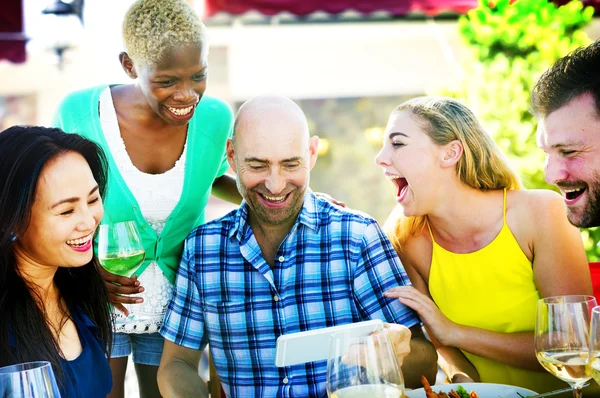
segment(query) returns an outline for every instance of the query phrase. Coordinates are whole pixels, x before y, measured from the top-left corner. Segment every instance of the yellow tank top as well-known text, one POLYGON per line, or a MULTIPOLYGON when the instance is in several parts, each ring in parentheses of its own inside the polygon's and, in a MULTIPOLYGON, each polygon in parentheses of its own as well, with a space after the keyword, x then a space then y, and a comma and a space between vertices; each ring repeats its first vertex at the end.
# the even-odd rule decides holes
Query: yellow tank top
MULTIPOLYGON (((444 249, 435 242, 431 229, 428 225, 433 245, 429 281, 430 294, 442 312, 451 320, 456 323, 493 331, 506 333, 523 332, 534 332, 536 319, 536 306, 540 296, 535 284, 532 264, 523 252, 506 223, 506 190, 504 190, 503 227, 494 240, 482 249, 466 254, 457 254, 444 249)), ((482 382, 505 384, 524 387, 540 393, 563 387, 566 384, 546 372, 535 372, 513 367, 462 351, 478 371, 482 382)))

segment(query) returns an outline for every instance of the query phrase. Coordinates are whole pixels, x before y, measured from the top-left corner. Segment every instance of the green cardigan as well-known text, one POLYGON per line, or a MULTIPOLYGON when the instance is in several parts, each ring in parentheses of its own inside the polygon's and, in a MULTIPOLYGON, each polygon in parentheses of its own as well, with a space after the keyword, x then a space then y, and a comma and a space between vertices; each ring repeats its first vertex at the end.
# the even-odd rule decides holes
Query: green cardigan
POLYGON ((183 191, 178 203, 168 218, 162 232, 159 237, 143 217, 136 199, 127 186, 108 147, 100 122, 99 113, 99 103, 100 93, 108 86, 104 85, 72 93, 63 100, 53 120, 53 125, 67 132, 81 135, 99 144, 106 153, 109 165, 109 178, 108 187, 104 200, 105 213, 102 223, 109 223, 134 220, 142 236, 146 254, 144 263, 135 274, 140 275, 152 261, 156 261, 159 267, 168 279, 174 283, 185 239, 191 230, 204 222, 205 209, 214 180, 224 174, 228 168, 225 151, 227 138, 232 134, 232 112, 229 106, 221 100, 207 96, 203 96, 189 124, 183 191))

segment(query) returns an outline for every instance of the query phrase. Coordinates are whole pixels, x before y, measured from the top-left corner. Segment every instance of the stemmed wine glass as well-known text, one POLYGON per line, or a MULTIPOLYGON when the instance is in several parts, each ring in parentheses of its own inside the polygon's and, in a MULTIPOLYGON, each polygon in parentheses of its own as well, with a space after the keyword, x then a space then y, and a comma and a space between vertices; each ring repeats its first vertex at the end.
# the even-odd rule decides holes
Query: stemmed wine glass
POLYGON ((594 296, 578 295, 558 296, 545 298, 538 301, 535 337, 535 348, 538 361, 550 373, 571 385, 573 389, 574 398, 582 397, 581 389, 584 383, 591 378, 590 368, 588 363, 590 344, 590 320, 592 308, 597 304, 594 296))
MULTIPOLYGON (((139 233, 133 221, 127 221, 108 224, 101 224, 99 228, 98 239, 98 255, 100 263, 105 269, 113 274, 130 277, 142 264, 145 258, 145 250, 139 233)), ((121 318, 116 318, 115 323, 124 322, 121 318)))
POLYGON ((600 385, 600 306, 595 306, 592 310, 591 328, 590 339, 590 353, 589 357, 590 361, 590 367, 591 375, 596 382, 600 385))
POLYGON ((8 366, 0 368, 0 397, 23 398, 60 398, 60 394, 57 385, 55 377, 50 363, 46 361, 38 361, 8 366))
POLYGON ((344 331, 332 334, 330 341, 330 353, 327 371, 327 393, 330 398, 362 398, 366 397, 389 398, 399 398, 403 396, 404 390, 404 383, 402 374, 399 367, 386 328, 368 336, 362 337, 355 337, 344 331))

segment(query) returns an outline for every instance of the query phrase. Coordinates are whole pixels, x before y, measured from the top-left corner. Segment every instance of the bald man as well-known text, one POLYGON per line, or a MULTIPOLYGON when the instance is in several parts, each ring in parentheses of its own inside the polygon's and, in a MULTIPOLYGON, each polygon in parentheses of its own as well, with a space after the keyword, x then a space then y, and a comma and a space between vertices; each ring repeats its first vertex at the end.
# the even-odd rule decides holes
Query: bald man
POLYGON ((317 159, 318 137, 310 137, 305 116, 294 102, 284 97, 264 96, 249 100, 239 110, 232 139, 227 144, 228 161, 237 174, 237 187, 244 200, 240 208, 219 219, 198 227, 187 239, 172 298, 161 332, 166 340, 158 375, 160 390, 164 396, 197 396, 207 390, 197 373, 198 359, 207 342, 226 394, 233 397, 325 397, 327 360, 279 368, 275 366, 276 340, 280 335, 379 318, 394 325, 390 328, 407 386, 418 387, 421 374, 435 380, 437 354, 433 346, 423 335, 417 315, 398 301, 385 298, 383 292, 392 287, 409 284, 408 278, 391 245, 376 222, 368 216, 336 206, 316 196, 308 189, 310 173, 317 159))

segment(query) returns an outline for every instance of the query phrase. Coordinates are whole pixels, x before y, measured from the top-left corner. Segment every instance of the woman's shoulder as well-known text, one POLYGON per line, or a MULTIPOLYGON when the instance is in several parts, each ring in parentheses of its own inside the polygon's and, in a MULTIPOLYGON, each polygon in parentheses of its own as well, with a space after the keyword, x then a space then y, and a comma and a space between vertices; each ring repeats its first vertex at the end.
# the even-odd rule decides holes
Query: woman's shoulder
POLYGON ((420 273, 425 272, 431 263, 432 249, 432 243, 427 228, 423 228, 414 235, 407 239, 403 246, 402 251, 399 255, 403 262, 408 264, 419 270, 420 273))
POLYGON ((512 190, 507 192, 507 211, 512 210, 522 216, 531 216, 536 217, 540 215, 547 214, 548 211, 555 211, 559 210, 564 213, 564 202, 560 194, 547 189, 538 189, 524 190, 512 190))
POLYGON ((516 239, 522 247, 531 247, 532 241, 537 239, 542 233, 547 235, 549 230, 564 229, 569 226, 567 221, 564 201, 560 195, 553 191, 542 189, 536 189, 534 190, 526 190, 510 191, 507 195, 507 204, 506 217, 508 225, 516 239))

